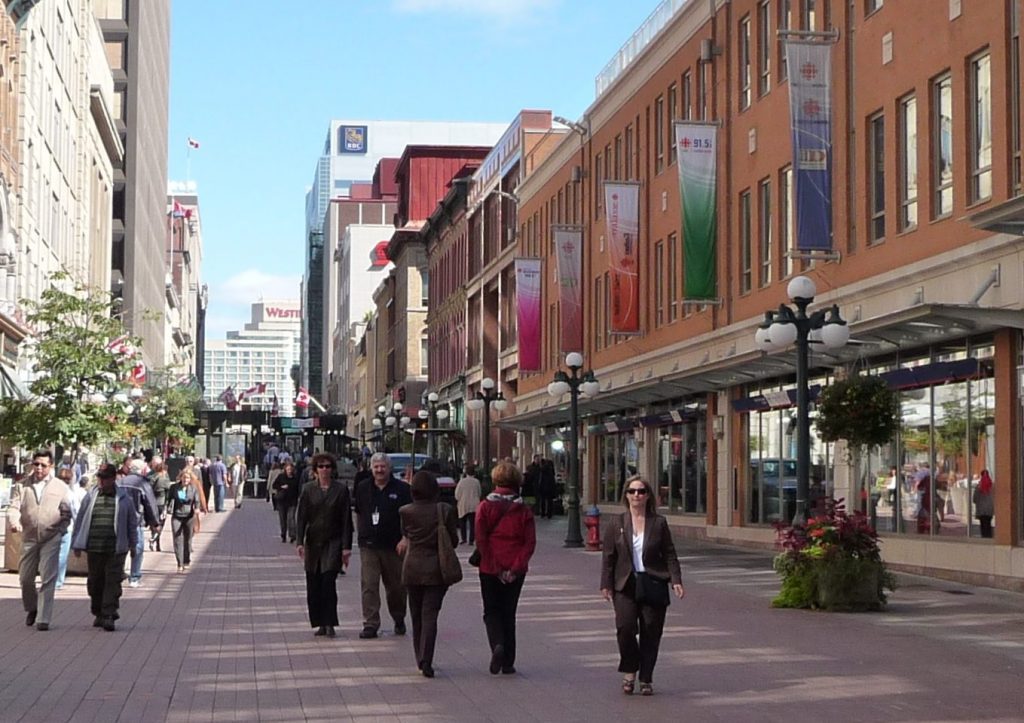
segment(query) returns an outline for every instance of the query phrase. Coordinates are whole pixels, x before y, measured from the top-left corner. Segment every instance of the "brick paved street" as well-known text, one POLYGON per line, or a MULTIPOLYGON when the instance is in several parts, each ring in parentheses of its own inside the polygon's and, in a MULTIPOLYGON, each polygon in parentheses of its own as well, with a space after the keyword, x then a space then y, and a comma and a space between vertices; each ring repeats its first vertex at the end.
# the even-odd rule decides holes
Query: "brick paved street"
POLYGON ((337 639, 313 638, 305 619, 303 575, 292 546, 279 543, 274 515, 263 501, 248 500, 241 510, 205 517, 192 572, 178 576, 172 552, 146 553, 144 587, 125 590, 119 630, 112 634, 92 628, 83 578, 73 577, 58 595, 52 630, 43 634, 25 626, 15 574, 0 574, 0 721, 416 720, 568 720, 823 721, 1024 720, 1024 599, 1019 595, 907 577, 886 614, 844 615, 772 610, 768 604, 777 583, 765 554, 687 545, 682 562, 689 596, 670 608, 652 699, 620 694, 611 608, 597 594, 599 554, 561 548, 565 521, 539 522, 540 544, 521 602, 519 676, 489 676, 478 586, 472 575, 450 592, 442 613, 433 681, 416 672, 409 637, 359 641, 358 555, 348 576, 338 579, 343 623, 337 639))

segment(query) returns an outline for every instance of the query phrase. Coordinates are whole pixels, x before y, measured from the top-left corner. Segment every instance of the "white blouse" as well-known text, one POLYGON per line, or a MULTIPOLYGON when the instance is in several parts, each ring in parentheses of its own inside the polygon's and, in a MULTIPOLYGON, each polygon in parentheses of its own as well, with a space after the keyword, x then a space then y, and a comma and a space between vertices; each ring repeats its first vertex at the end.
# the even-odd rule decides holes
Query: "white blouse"
POLYGON ((634 572, 645 572, 645 568, 642 561, 643 553, 644 533, 642 532, 638 534, 634 532, 632 539, 633 560, 634 572))

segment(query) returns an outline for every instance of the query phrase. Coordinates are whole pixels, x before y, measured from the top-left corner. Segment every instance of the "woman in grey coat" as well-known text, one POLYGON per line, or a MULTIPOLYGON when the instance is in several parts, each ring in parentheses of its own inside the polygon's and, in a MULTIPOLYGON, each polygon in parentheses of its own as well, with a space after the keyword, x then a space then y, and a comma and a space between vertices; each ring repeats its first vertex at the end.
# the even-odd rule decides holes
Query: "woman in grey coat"
POLYGON ((307 605, 311 626, 317 629, 314 635, 334 637, 338 622, 336 578, 343 566, 347 567, 351 554, 353 532, 350 498, 347 487, 334 479, 335 461, 330 454, 317 454, 312 459, 311 466, 316 476, 302 488, 299 497, 296 516, 297 551, 304 563, 307 587, 307 605))

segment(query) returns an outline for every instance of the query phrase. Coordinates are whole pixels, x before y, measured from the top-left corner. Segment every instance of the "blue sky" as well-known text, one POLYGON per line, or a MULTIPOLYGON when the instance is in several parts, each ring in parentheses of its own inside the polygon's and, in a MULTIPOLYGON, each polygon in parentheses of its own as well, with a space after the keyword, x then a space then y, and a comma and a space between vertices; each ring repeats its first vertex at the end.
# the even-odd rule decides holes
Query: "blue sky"
POLYGON ((222 338, 226 330, 239 328, 249 317, 249 305, 261 297, 296 298, 303 268, 304 198, 331 118, 488 121, 508 123, 522 108, 545 108, 571 119, 579 118, 594 99, 594 77, 658 4, 656 0, 306 0, 290 3, 267 0, 173 0, 169 157, 170 180, 185 180, 187 170, 199 189, 204 242, 202 275, 210 290, 208 338, 222 338), (186 162, 186 140, 190 135, 202 144, 186 162))

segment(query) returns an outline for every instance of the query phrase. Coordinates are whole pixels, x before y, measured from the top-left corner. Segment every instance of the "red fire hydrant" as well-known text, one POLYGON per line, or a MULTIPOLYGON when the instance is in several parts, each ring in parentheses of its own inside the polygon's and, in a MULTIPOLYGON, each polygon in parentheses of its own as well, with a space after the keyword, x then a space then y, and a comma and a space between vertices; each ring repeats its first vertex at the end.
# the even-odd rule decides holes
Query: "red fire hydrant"
POLYGON ((584 519, 584 523, 587 529, 586 551, 601 551, 600 526, 600 512, 596 505, 590 508, 585 514, 584 519))

